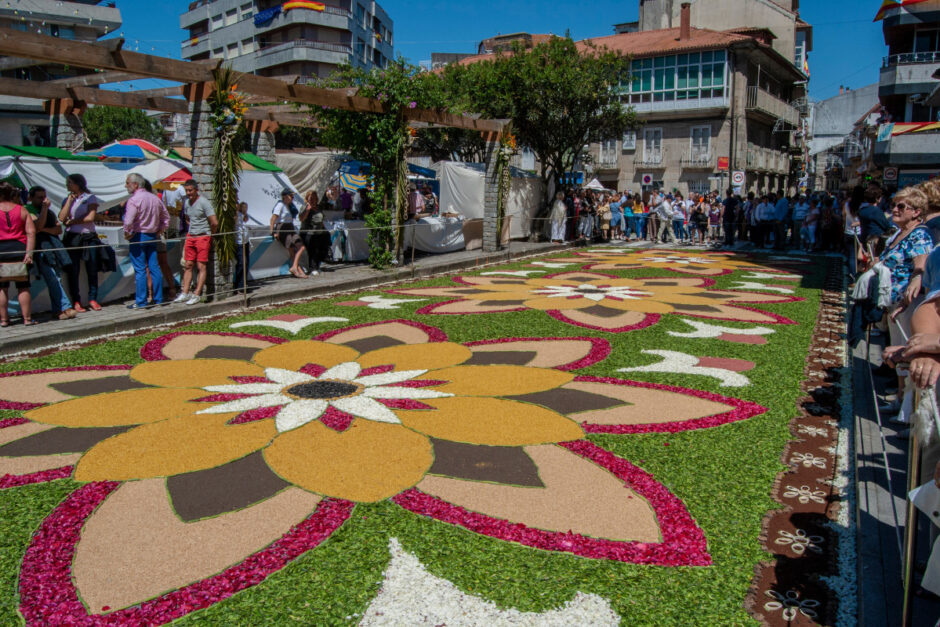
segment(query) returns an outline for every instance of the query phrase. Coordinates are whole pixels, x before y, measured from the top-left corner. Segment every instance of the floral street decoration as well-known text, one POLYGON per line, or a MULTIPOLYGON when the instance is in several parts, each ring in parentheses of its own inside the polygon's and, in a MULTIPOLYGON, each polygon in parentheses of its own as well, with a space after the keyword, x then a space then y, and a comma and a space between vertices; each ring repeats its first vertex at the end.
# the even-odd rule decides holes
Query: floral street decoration
POLYGON ((706 537, 680 499, 646 470, 588 440, 584 434, 670 433, 715 427, 764 413, 758 404, 672 386, 578 375, 571 371, 604 362, 612 347, 602 338, 517 337, 455 344, 441 330, 404 319, 341 328, 301 342, 242 333, 189 332, 163 335, 143 346, 140 365, 33 370, 0 375, 2 407, 23 409, 22 417, 0 423, 0 489, 70 477, 82 484, 51 512, 31 539, 19 569, 19 609, 28 624, 122 622, 161 624, 214 604, 260 582, 326 540, 349 519, 356 504, 389 501, 408 511, 511 544, 598 560, 669 566, 710 566, 706 537))
MULTIPOLYGON (((800 275, 786 274, 803 265, 798 259, 788 260, 776 260, 775 265, 770 267, 764 262, 750 260, 738 253, 725 253, 705 251, 688 252, 672 250, 651 250, 637 251, 626 249, 595 249, 584 251, 577 251, 575 260, 583 263, 583 269, 599 271, 610 270, 651 269, 666 269, 681 273, 712 277, 726 275, 738 270, 748 270, 772 275, 781 279, 797 279, 800 275), (781 270, 777 266, 788 266, 789 270, 781 270)), ((571 262, 572 258, 565 258, 564 261, 571 262)))
POLYGON ((664 314, 765 324, 793 324, 788 318, 747 307, 741 304, 770 304, 800 301, 794 297, 709 289, 714 283, 710 278, 624 278, 592 272, 565 272, 537 278, 518 278, 510 276, 464 276, 455 278, 456 286, 391 290, 396 294, 442 297, 450 300, 420 309, 418 314, 458 314, 511 312, 530 309, 543 311, 557 320, 589 329, 619 333, 645 328, 657 323, 664 314))
POLYGON ((220 235, 215 246, 216 258, 220 268, 227 268, 235 256, 235 242, 234 235, 241 167, 241 161, 236 142, 236 135, 243 122, 247 107, 243 99, 237 91, 237 75, 228 65, 215 71, 214 91, 207 101, 210 111, 209 120, 215 131, 216 135, 212 150, 213 166, 213 196, 215 212, 218 218, 220 235))

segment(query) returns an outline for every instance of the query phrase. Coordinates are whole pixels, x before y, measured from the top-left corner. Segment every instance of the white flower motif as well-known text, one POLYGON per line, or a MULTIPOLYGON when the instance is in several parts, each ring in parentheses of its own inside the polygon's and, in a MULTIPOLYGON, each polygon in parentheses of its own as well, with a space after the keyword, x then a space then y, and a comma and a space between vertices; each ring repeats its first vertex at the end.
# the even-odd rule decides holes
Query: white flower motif
POLYGON ((553 269, 562 269, 574 264, 571 263, 557 262, 549 262, 535 261, 530 263, 530 265, 553 269))
POLYGON ((287 331, 295 335, 308 326, 319 323, 330 322, 348 322, 348 318, 338 317, 314 317, 312 318, 301 318, 297 320, 291 321, 269 319, 265 320, 255 320, 236 323, 229 325, 230 328, 235 329, 255 326, 270 327, 287 331))
POLYGON ((824 542, 824 538, 820 536, 809 536, 803 529, 797 529, 794 534, 784 530, 779 531, 779 537, 775 540, 775 544, 780 545, 789 545, 791 550, 798 555, 803 555, 807 549, 815 553, 822 553, 822 548, 818 545, 824 542))
POLYGON ((529 274, 543 274, 544 270, 520 270, 516 271, 493 271, 481 273, 481 276, 501 276, 524 277, 528 277, 529 274))
POLYGON ((371 309, 384 310, 389 310, 400 309, 400 305, 408 303, 425 301, 427 299, 400 299, 388 298, 381 295, 360 297, 358 300, 363 303, 368 303, 367 307, 371 309))
POLYGON ((646 263, 673 264, 680 265, 703 264, 710 264, 715 263, 715 260, 701 257, 689 257, 668 255, 670 256, 655 256, 643 257, 642 261, 646 263))
POLYGON ((811 501, 820 504, 825 503, 826 492, 819 490, 814 491, 808 486, 802 486, 798 488, 793 486, 788 485, 783 495, 786 498, 796 498, 802 504, 806 504, 811 501))
POLYGON ((799 433, 808 435, 814 437, 828 437, 828 430, 823 428, 806 425, 800 425, 798 429, 799 433))
POLYGON ((826 459, 823 457, 818 457, 808 453, 794 453, 790 459, 790 463, 801 464, 806 468, 815 467, 823 469, 826 467, 826 459))
POLYGON ((596 302, 600 302, 608 298, 616 300, 635 300, 653 295, 652 293, 640 290, 627 286, 599 286, 588 284, 582 284, 578 286, 563 285, 549 286, 532 291, 533 293, 545 296, 549 298, 584 298, 596 302))
POLYGON ((796 617, 798 612, 809 618, 813 619, 817 617, 817 613, 813 608, 820 607, 820 602, 813 599, 805 599, 801 600, 798 592, 794 590, 787 591, 785 595, 773 590, 766 590, 765 595, 775 600, 769 601, 763 607, 768 611, 782 611, 782 618, 787 621, 793 621, 796 617))
POLYGON ((250 383, 206 386, 204 391, 222 394, 250 394, 251 396, 221 403, 197 412, 201 414, 240 412, 269 407, 280 407, 275 420, 278 431, 285 432, 298 428, 321 417, 330 407, 353 416, 373 421, 397 424, 401 422, 393 411, 377 400, 414 400, 450 397, 454 394, 413 387, 401 387, 397 385, 425 374, 427 370, 392 371, 384 373, 360 376, 362 368, 355 361, 336 365, 317 376, 276 368, 267 368, 264 375, 271 383, 250 383))

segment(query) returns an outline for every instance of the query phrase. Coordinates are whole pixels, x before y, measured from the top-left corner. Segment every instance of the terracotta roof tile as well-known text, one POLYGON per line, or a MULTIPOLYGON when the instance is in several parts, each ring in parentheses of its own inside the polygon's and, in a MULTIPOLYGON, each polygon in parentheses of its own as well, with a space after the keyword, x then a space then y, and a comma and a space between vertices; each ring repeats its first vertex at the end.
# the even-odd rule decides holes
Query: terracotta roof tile
POLYGON ((754 38, 746 35, 705 29, 692 28, 690 39, 679 41, 679 28, 641 31, 594 38, 578 42, 579 47, 588 42, 637 57, 644 57, 677 52, 725 48, 735 43, 754 41, 754 38))

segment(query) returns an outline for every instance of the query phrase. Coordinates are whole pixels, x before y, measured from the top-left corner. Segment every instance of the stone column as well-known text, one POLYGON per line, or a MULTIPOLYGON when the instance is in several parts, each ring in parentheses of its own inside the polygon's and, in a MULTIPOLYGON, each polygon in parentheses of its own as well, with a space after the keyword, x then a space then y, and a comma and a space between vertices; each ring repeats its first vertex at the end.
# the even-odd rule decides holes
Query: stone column
POLYGON ((84 149, 85 135, 81 118, 86 108, 84 103, 74 101, 70 99, 57 99, 45 102, 45 107, 50 116, 50 137, 55 143, 56 147, 73 153, 84 149))
POLYGON ((273 164, 276 164, 276 147, 275 134, 279 126, 277 122, 269 121, 253 121, 249 123, 249 130, 251 137, 251 149, 254 154, 263 159, 273 164))
POLYGON ((499 144, 495 132, 487 135, 485 166, 483 220, 483 252, 494 252, 499 250, 501 237, 498 231, 498 218, 497 214, 498 204, 498 178, 497 155, 499 144))

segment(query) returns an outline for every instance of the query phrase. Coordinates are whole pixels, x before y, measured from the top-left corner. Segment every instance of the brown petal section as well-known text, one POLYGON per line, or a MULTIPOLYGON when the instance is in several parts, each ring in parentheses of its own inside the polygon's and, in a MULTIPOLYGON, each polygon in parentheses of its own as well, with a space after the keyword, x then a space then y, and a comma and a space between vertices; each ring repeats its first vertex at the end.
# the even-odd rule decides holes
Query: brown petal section
MULTIPOLYGON (((0 457, 0 476, 7 475, 22 475, 57 468, 74 464, 81 456, 77 454, 69 455, 51 455, 31 457, 0 457)), ((14 444, 21 439, 27 439, 56 428, 54 426, 32 423, 26 423, 19 425, 0 429, 0 444, 5 446, 14 444)))
POLYGON ((575 414, 581 412, 600 410, 619 406, 624 404, 623 400, 615 399, 605 395, 595 394, 571 388, 570 384, 562 387, 533 394, 511 397, 511 399, 543 406, 554 410, 564 415, 575 414))
POLYGON ((22 375, 0 377, 0 400, 11 401, 17 403, 52 403, 67 400, 70 396, 51 387, 54 384, 75 381, 86 381, 91 379, 108 378, 121 372, 112 370, 77 370, 73 371, 56 371, 22 375))
POLYGON ((289 489, 255 506, 218 517, 192 523, 184 523, 174 513, 162 479, 127 482, 108 497, 84 525, 73 563, 72 572, 78 591, 91 613, 101 613, 106 606, 113 610, 130 606, 205 578, 221 571, 277 540, 314 510, 321 498, 299 489, 289 489))
POLYGON ((530 487, 544 487, 535 464, 521 447, 471 445, 463 443, 432 439, 435 461, 428 472, 453 478, 530 487))
POLYGON ((210 334, 187 334, 179 335, 170 340, 162 349, 163 355, 171 360, 187 360, 207 356, 199 354, 211 347, 238 347, 257 350, 273 346, 271 342, 250 337, 235 335, 219 335, 208 333, 210 334))
POLYGON ((505 486, 433 476, 427 477, 416 487, 427 493, 473 511, 545 530, 563 532, 569 531, 592 537, 622 541, 661 542, 657 517, 648 502, 611 473, 587 460, 558 446, 543 445, 525 447, 525 451, 537 465, 544 488, 505 486))
POLYGON ((421 328, 397 322, 389 322, 385 323, 350 329, 331 336, 323 341, 333 344, 350 344, 364 339, 381 337, 392 338, 402 344, 424 344, 432 341, 428 333, 421 328))
POLYGON ((554 368, 576 362, 590 355, 594 348, 594 344, 587 340, 572 339, 572 340, 554 339, 550 340, 528 341, 522 340, 496 343, 475 345, 470 347, 474 354, 473 360, 465 365, 481 365, 487 363, 507 363, 544 368, 554 368), (515 355, 511 361, 497 361, 500 357, 500 353, 515 355), (524 355, 532 355, 527 361, 520 361, 524 355), (484 359, 494 360, 486 363, 484 359))
POLYGON ((316 421, 280 435, 264 451, 264 456, 271 469, 287 481, 316 493, 359 502, 374 502, 390 497, 407 488, 414 486, 423 476, 432 463, 431 447, 428 438, 402 426, 356 419, 348 430, 337 432, 316 421))
POLYGON ((625 385, 585 382, 574 382, 562 387, 567 390, 574 390, 598 396, 609 397, 622 404, 612 409, 583 410, 568 414, 572 419, 605 425, 625 424, 629 425, 677 422, 714 415, 732 410, 734 407, 694 396, 663 390, 625 385))
POLYGON ((257 452, 225 465, 206 470, 169 477, 166 483, 175 512, 186 522, 212 517, 242 509, 273 496, 290 485, 272 472, 267 465, 261 453, 257 452))
POLYGON ((249 361, 261 349, 238 346, 209 346, 199 352, 195 357, 199 359, 223 359, 249 361))
POLYGON ((0 457, 18 457, 48 455, 56 455, 68 453, 82 453, 101 441, 129 430, 130 426, 121 427, 89 428, 69 428, 61 427, 43 431, 4 445, 0 447, 0 457))
POLYGON ((526 307, 515 302, 509 302, 509 301, 497 303, 493 301, 478 301, 469 299, 437 305, 432 307, 432 313, 439 314, 470 314, 493 313, 512 311, 525 309, 526 307))
POLYGON ((109 377, 95 379, 63 382, 50 384, 52 388, 68 396, 80 397, 141 388, 147 386, 132 379, 126 375, 121 376, 109 377))
POLYGON ((495 350, 493 351, 474 351, 473 357, 464 363, 464 365, 517 365, 521 366, 528 365, 538 354, 534 351, 504 350, 495 350))

